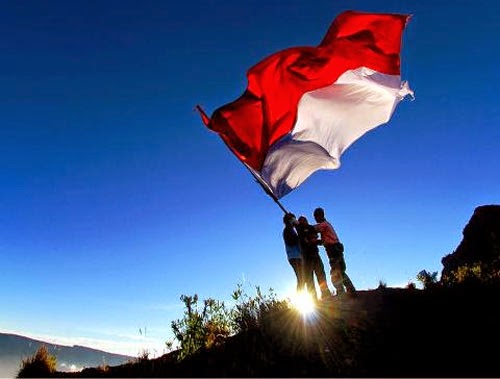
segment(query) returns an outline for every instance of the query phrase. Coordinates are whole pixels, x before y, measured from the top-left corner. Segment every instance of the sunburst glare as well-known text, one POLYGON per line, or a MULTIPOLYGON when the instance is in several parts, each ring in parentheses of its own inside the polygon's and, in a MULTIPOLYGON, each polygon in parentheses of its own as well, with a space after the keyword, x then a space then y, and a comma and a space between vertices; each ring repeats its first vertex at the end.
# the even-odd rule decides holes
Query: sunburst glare
POLYGON ((308 291, 299 291, 294 293, 291 297, 291 302, 294 308, 298 310, 303 316, 307 316, 315 312, 316 306, 314 299, 308 291))

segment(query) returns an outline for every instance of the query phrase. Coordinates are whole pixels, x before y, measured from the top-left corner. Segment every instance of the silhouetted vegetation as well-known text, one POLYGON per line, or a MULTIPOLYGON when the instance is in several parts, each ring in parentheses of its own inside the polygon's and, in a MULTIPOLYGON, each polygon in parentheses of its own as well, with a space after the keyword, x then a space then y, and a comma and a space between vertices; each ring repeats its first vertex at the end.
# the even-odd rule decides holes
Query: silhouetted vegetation
POLYGON ((228 337, 244 331, 259 328, 266 316, 276 310, 286 306, 286 301, 278 301, 272 289, 265 295, 257 285, 255 296, 249 296, 243 289, 242 285, 238 284, 237 289, 231 294, 235 304, 232 308, 228 308, 224 302, 210 298, 203 301, 204 306, 200 307, 197 294, 190 296, 182 295, 180 299, 184 304, 185 308, 183 318, 172 321, 171 325, 175 341, 167 341, 167 346, 173 346, 177 343, 179 347, 177 358, 181 360, 193 354, 202 348, 210 348, 215 345, 220 345, 228 337))
POLYGON ((20 370, 17 377, 21 378, 40 377, 48 377, 55 373, 57 365, 57 361, 56 357, 50 354, 47 349, 46 346, 42 345, 33 356, 27 358, 22 360, 20 370))
POLYGON ((179 353, 178 358, 182 359, 194 353, 203 347, 209 348, 223 339, 229 335, 231 331, 230 322, 224 303, 213 299, 208 299, 204 300, 202 310, 198 309, 198 295, 192 296, 181 295, 181 301, 183 301, 185 306, 185 310, 183 318, 171 322, 171 324, 174 335, 179 344, 179 353))
POLYGON ((416 279, 422 283, 424 289, 428 289, 429 288, 437 283, 437 278, 438 272, 435 272, 431 273, 426 270, 422 270, 417 274, 416 279))

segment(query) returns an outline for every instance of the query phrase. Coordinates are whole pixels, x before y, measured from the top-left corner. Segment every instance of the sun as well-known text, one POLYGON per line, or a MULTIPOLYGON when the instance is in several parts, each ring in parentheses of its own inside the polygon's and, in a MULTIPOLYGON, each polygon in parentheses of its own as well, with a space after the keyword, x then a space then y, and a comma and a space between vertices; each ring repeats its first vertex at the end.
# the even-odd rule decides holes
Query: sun
POLYGON ((295 293, 291 298, 291 302, 294 308, 298 310, 303 316, 307 316, 315 312, 316 306, 314 299, 308 291, 299 291, 295 293))

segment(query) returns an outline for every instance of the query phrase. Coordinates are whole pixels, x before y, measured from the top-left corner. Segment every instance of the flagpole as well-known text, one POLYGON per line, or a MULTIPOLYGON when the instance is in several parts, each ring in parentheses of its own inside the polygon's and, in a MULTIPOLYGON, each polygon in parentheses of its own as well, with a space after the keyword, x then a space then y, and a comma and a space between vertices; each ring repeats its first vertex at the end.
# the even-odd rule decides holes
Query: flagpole
MULTIPOLYGON (((285 214, 289 213, 279 200, 269 188, 263 184, 261 180, 253 170, 244 162, 240 161, 247 169, 252 175, 257 183, 259 183, 263 190, 269 195, 285 214)), ((201 107, 200 105, 196 105, 195 110, 197 110, 202 118, 202 121, 208 128, 211 120, 201 107)), ((232 150, 230 146, 223 140, 227 147, 232 150)))
POLYGON ((289 213, 276 196, 272 193, 270 189, 265 186, 253 171, 246 164, 242 162, 243 164, 252 175, 257 183, 258 183, 265 192, 266 194, 270 196, 273 200, 280 208, 285 214, 289 213))
MULTIPOLYGON (((287 214, 289 213, 286 208, 282 205, 278 198, 277 198, 272 194, 266 191, 266 192, 274 201, 280 208, 285 214, 287 214)), ((260 184, 261 184, 257 179, 256 181, 260 184)), ((261 186, 263 187, 262 184, 261 186)))

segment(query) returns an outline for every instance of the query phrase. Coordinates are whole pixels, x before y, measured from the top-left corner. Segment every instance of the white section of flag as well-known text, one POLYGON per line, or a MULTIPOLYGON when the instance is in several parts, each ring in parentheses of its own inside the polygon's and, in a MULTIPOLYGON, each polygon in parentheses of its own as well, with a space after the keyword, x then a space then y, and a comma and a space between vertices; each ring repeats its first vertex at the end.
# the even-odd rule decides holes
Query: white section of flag
POLYGON ((367 68, 363 67, 354 70, 350 70, 341 75, 336 82, 329 86, 303 94, 298 105, 297 120, 291 132, 271 147, 267 155, 260 175, 279 199, 305 181, 314 172, 321 169, 337 169, 340 165, 340 156, 355 141, 368 131, 389 121, 397 105, 405 96, 414 94, 406 81, 402 81, 399 75, 382 74, 367 68))

